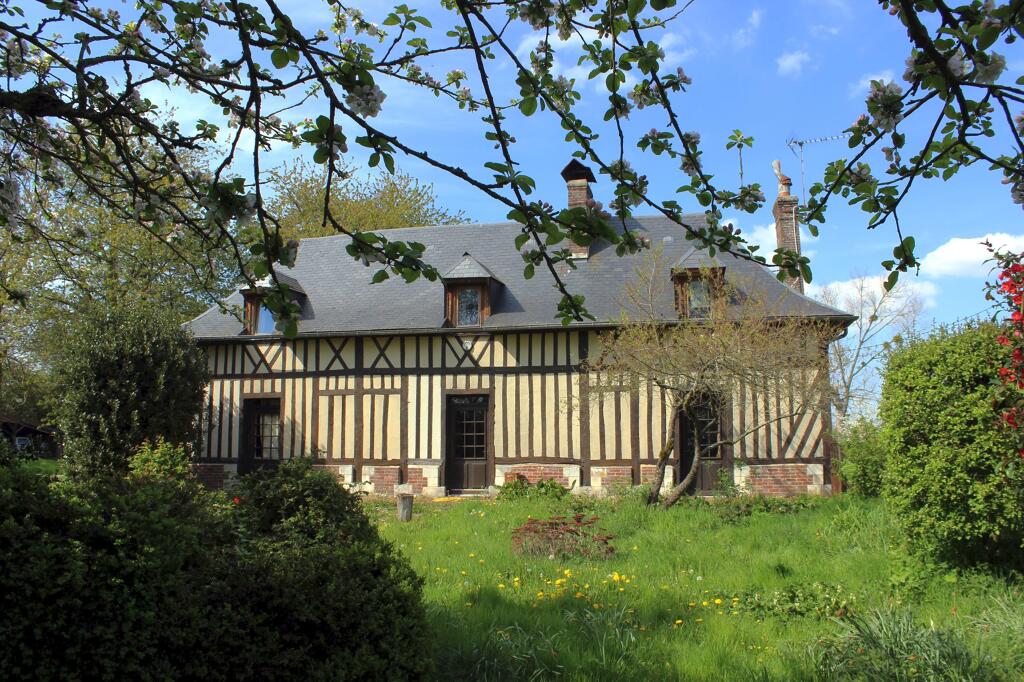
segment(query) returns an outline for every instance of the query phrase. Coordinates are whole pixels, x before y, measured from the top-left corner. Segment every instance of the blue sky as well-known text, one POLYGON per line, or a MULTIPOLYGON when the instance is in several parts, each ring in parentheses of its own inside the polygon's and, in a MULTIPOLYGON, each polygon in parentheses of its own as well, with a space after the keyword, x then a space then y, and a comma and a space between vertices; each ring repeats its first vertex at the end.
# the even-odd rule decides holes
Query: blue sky
MULTIPOLYGON (((910 47, 902 25, 874 3, 849 0, 796 0, 788 3, 747 0, 697 0, 659 39, 670 64, 682 65, 694 84, 674 101, 685 129, 701 132, 706 165, 725 186, 736 186, 736 152, 724 150, 727 137, 736 127, 755 138, 754 148, 744 153, 746 181, 759 181, 770 198, 776 193, 770 162, 778 158, 801 194, 800 163, 786 142, 841 134, 863 110, 863 98, 871 78, 900 79, 910 47)), ((965 171, 949 182, 933 181, 918 184, 900 212, 905 232, 915 235, 925 268, 911 282, 927 300, 926 320, 950 321, 984 311, 985 251, 977 245, 985 235, 994 234, 997 244, 1024 249, 1024 217, 997 176, 980 167, 965 171)), ((469 113, 409 87, 383 84, 388 97, 375 124, 443 160, 486 178, 483 163, 498 159, 498 153, 483 138, 482 112, 469 113)), ((819 238, 803 242, 805 252, 811 254, 816 286, 881 273, 879 262, 888 257, 896 239, 889 225, 867 232, 864 212, 836 203, 819 238)), ((513 152, 523 171, 537 180, 537 195, 557 206, 565 203, 565 188, 558 173, 572 154, 557 123, 548 115, 527 119, 513 114, 507 126, 517 140, 513 152)), ((443 206, 462 209, 477 222, 504 220, 507 209, 469 186, 414 159, 399 159, 400 168, 432 184, 443 206)), ((576 81, 585 98, 579 115, 598 127, 606 102, 576 65, 578 50, 571 42, 555 49, 559 70, 576 81)), ((681 171, 627 146, 627 158, 651 179, 651 195, 657 199, 675 198, 674 189, 686 181, 681 171)), ((847 155, 845 141, 826 141, 804 147, 807 186, 816 180, 828 161, 847 155)), ((775 246, 770 206, 754 215, 730 216, 744 232, 769 250, 775 246)), ((330 26, 325 3, 286 2, 296 23, 306 29, 330 26)), ((208 106, 177 95, 172 99, 182 120, 214 115, 208 106)), ((475 66, 466 54, 425 65, 438 78, 454 67, 475 74, 475 66)), ((651 109, 631 115, 627 139, 633 139, 661 121, 651 109)), ((1008 59, 1010 79, 1024 73, 1024 54, 1018 46, 997 47, 1008 59)), ((431 3, 409 3, 435 22, 435 30, 451 22, 453 16, 431 3)), ((368 20, 381 24, 393 2, 356 3, 368 20)), ((533 37, 527 24, 516 22, 511 38, 525 58, 533 37)), ((508 66, 494 72, 499 97, 517 94, 508 66)), ((265 163, 280 162, 312 150, 279 150, 271 153, 265 163)), ((610 155, 615 143, 611 128, 606 128, 601 149, 610 155)), ((611 184, 598 181, 594 195, 607 203, 611 184)), ((314 102, 292 116, 314 116, 321 112, 314 102)), ((907 129, 911 145, 922 123, 907 129)), ((683 208, 701 210, 691 199, 683 208)))

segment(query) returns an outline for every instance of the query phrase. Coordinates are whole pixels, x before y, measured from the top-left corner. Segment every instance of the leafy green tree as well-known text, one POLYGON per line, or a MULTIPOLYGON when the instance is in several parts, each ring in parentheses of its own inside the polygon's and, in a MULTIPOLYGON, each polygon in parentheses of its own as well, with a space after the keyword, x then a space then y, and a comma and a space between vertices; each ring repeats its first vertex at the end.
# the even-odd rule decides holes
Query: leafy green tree
POLYGON ((75 472, 88 475, 110 471, 125 473, 129 457, 145 440, 155 443, 162 439, 173 444, 194 445, 199 433, 199 417, 208 375, 206 356, 177 322, 155 306, 91 308, 79 315, 66 340, 64 350, 54 366, 54 377, 57 388, 53 409, 58 424, 65 436, 65 448, 75 472))
POLYGON ((887 455, 886 443, 880 425, 862 416, 855 420, 847 421, 836 434, 836 441, 840 447, 841 457, 838 462, 839 474, 851 492, 863 496, 874 497, 881 494, 882 481, 887 455))
MULTIPOLYGON (((354 175, 352 167, 346 167, 346 179, 339 181, 331 197, 331 211, 343 223, 359 231, 375 231, 393 228, 465 223, 467 217, 460 211, 452 213, 439 205, 432 186, 398 170, 393 174, 378 173, 368 179, 361 179, 354 175)), ((323 221, 324 190, 327 177, 323 168, 299 160, 273 175, 274 198, 270 201, 270 211, 279 216, 282 235, 288 239, 327 236, 337 232, 323 221)))
POLYGON ((959 329, 941 329, 928 338, 906 341, 891 353, 886 367, 880 409, 889 451, 883 479, 883 492, 914 547, 951 561, 1024 562, 1024 470, 1005 465, 1015 451, 1016 434, 1002 426, 995 400, 999 385, 992 380, 993 367, 1002 357, 999 326, 981 323, 959 329))
MULTIPOLYGON (((370 19, 355 7, 324 1, 327 20, 308 28, 297 26, 275 0, 253 4, 144 0, 116 11, 76 2, 48 2, 26 11, 14 3, 0 25, 7 39, 0 45, 0 71, 12 85, 0 93, 0 223, 18 220, 24 184, 53 184, 61 166, 111 210, 161 230, 172 224, 208 245, 242 232, 240 270, 251 283, 293 263, 296 250, 281 231, 280 216, 272 212, 266 154, 281 145, 295 145, 326 170, 321 225, 353 237, 348 255, 389 275, 438 277, 419 243, 396 240, 346 224, 328 199, 345 176, 342 159, 353 144, 369 153, 369 165, 395 170, 397 158, 413 158, 472 187, 504 207, 523 227, 513 246, 524 258, 524 277, 544 268, 562 296, 556 316, 566 323, 589 318, 583 297, 571 290, 563 273, 572 256, 567 244, 606 239, 621 253, 645 248, 638 234, 614 229, 613 220, 581 208, 557 211, 534 195, 535 183, 517 159, 515 133, 532 117, 545 118, 569 145, 614 184, 609 206, 619 221, 640 207, 674 220, 683 234, 713 248, 772 263, 782 277, 812 277, 808 258, 785 248, 763 258, 722 217, 724 211, 756 212, 766 201, 757 183, 722 184, 725 175, 704 159, 700 133, 684 129, 680 99, 693 81, 657 44, 664 31, 688 19, 691 2, 664 0, 597 3, 586 0, 513 0, 503 3, 458 0, 440 3, 442 26, 405 3, 370 19), (450 105, 452 116, 480 116, 485 124, 480 141, 495 151, 482 168, 463 168, 449 150, 415 147, 397 126, 376 121, 394 88, 410 88, 450 105), (206 119, 187 126, 169 119, 145 94, 162 85, 185 88, 225 112, 230 130, 206 119), (608 105, 602 116, 585 121, 580 109, 584 84, 556 74, 555 41, 579 40, 588 79, 603 87, 608 105), (678 168, 683 180, 669 196, 652 196, 644 167, 659 160, 678 168), (218 153, 208 172, 184 172, 183 157, 198 150, 218 153), (653 130, 628 119, 636 108, 655 108, 659 124, 653 130), (320 108, 298 124, 283 116, 303 104, 320 108), (527 56, 518 46, 525 30, 539 39, 527 56), (442 61, 462 65, 443 75, 430 72, 442 61), (687 222, 683 215, 698 206, 708 220, 687 222), (180 211, 182 196, 203 211, 180 211)), ((849 128, 851 155, 829 164, 820 183, 812 184, 804 218, 814 234, 836 197, 864 209, 866 227, 893 226, 893 257, 882 262, 891 288, 901 274, 918 266, 914 239, 900 228, 899 209, 915 182, 951 177, 967 166, 983 164, 1008 185, 1013 200, 1024 204, 1024 86, 1008 72, 1003 49, 1024 31, 1020 0, 973 0, 954 6, 943 0, 879 0, 878 5, 907 31, 908 65, 902 82, 875 81, 864 103, 866 112, 849 128)), ((267 306, 286 311, 288 289, 278 283, 267 306)))

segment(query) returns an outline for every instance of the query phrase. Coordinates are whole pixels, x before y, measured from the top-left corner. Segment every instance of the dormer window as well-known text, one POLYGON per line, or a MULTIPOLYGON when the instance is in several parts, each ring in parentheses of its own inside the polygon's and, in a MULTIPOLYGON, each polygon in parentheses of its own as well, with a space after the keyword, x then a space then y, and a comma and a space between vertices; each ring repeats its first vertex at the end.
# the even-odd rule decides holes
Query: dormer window
POLYGON ((489 270, 466 252, 462 260, 441 277, 445 288, 445 307, 444 325, 451 327, 474 327, 483 325, 491 312, 491 302, 493 293, 500 283, 489 270))
MULTIPOLYGON (((244 300, 244 326, 243 333, 249 335, 267 335, 277 333, 275 316, 263 303, 263 297, 266 292, 274 283, 268 278, 257 283, 255 288, 246 289, 241 292, 244 300)), ((287 285, 292 296, 293 301, 301 304, 300 298, 305 296, 305 292, 295 279, 279 273, 277 277, 278 282, 287 285)))
POLYGON ((678 271, 673 274, 675 285, 675 297, 677 310, 680 316, 692 319, 702 319, 710 316, 715 298, 721 295, 724 279, 724 269, 720 268, 712 269, 687 269, 678 271))

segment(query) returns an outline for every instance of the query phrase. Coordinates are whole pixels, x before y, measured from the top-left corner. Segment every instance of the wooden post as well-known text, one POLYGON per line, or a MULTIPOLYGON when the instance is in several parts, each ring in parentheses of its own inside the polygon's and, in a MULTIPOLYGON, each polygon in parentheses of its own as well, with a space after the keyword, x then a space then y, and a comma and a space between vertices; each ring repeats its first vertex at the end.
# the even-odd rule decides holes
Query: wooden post
POLYGON ((399 521, 404 522, 410 521, 412 517, 413 505, 413 495, 409 494, 399 494, 396 496, 397 502, 397 517, 399 521))

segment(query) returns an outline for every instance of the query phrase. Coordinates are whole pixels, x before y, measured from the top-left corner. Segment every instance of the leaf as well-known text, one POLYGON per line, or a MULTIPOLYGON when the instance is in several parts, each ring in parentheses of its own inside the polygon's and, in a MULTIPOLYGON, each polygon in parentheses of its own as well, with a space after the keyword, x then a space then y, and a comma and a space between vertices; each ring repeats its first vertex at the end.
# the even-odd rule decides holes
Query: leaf
POLYGON ((376 272, 373 276, 371 282, 374 284, 380 283, 384 281, 389 278, 388 270, 381 269, 376 272))
POLYGON ((519 106, 521 113, 528 117, 532 115, 536 111, 538 102, 536 97, 528 97, 520 101, 519 106))
POLYGON ((529 241, 530 235, 526 233, 522 233, 515 238, 515 246, 517 250, 521 250, 525 244, 529 241))

